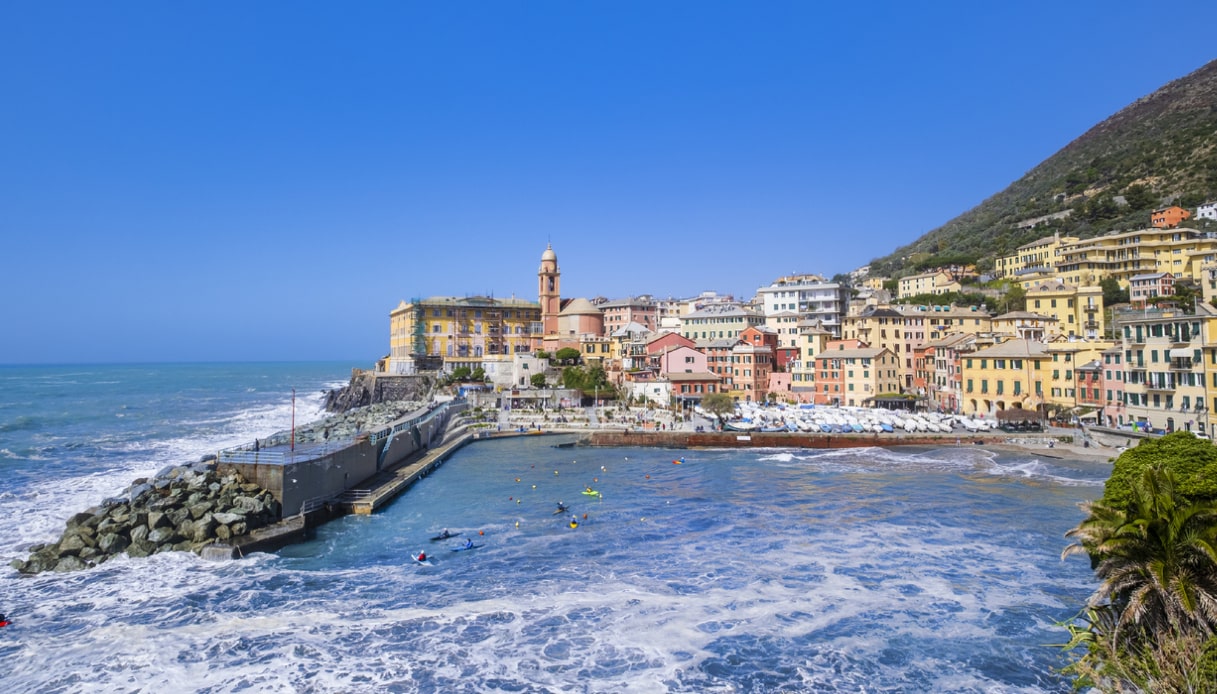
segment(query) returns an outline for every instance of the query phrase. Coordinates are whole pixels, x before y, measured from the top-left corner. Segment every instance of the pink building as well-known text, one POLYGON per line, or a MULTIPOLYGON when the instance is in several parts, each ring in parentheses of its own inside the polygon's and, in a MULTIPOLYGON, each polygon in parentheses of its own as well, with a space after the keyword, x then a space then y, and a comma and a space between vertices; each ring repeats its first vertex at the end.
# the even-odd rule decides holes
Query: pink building
POLYGON ((1153 297, 1166 297, 1174 295, 1174 276, 1170 273, 1151 273, 1130 277, 1129 284, 1130 304, 1135 308, 1144 308, 1148 300, 1153 297))
POLYGON ((679 373, 690 374, 694 373, 709 374, 706 354, 688 346, 678 346, 672 349, 668 349, 656 355, 658 372, 661 376, 679 373))
POLYGON ((1112 427, 1120 426, 1131 420, 1125 409, 1124 387, 1125 376, 1122 347, 1118 345, 1101 353, 1102 363, 1101 387, 1103 406, 1101 424, 1112 427))

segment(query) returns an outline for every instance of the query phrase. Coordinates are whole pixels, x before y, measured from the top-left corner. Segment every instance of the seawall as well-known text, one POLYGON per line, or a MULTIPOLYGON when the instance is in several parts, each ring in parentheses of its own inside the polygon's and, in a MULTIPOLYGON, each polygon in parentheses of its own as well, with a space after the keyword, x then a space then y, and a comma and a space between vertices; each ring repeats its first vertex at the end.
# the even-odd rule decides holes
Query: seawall
POLYGON ((679 432, 595 431, 584 435, 586 444, 596 446, 642 446, 676 448, 763 448, 780 447, 821 449, 890 446, 938 446, 951 444, 985 445, 1003 443, 1006 436, 935 434, 819 434, 781 433, 699 432, 679 432))

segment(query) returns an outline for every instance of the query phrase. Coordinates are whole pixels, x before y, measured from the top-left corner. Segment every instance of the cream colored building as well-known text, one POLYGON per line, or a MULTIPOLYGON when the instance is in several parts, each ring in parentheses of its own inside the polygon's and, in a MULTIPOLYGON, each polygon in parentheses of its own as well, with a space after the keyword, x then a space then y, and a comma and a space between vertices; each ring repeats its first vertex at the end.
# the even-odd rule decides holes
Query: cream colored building
POLYGON ((1049 336, 1056 334, 1079 337, 1090 340, 1100 339, 1104 335, 1105 323, 1102 288, 1098 286, 1077 287, 1058 281, 1040 283, 1026 292, 1027 310, 1055 319, 1055 323, 1049 325, 1049 336))
POLYGON ((898 285, 898 299, 904 299, 921 295, 938 295, 961 291, 961 284, 956 281, 946 272, 939 270, 931 272, 908 276, 900 279, 898 285))
POLYGON ((1062 258, 1062 249, 1080 241, 1077 237, 1055 235, 1042 238, 1019 247, 1013 254, 995 258, 994 274, 999 277, 1013 277, 1019 273, 1041 268, 1051 274, 1062 258))
POLYGON ((1058 409, 1069 410, 1081 405, 1078 390, 1077 368, 1089 362, 1102 359, 1102 352, 1114 346, 1114 342, 1098 341, 1072 340, 1060 335, 1046 343, 1048 359, 1044 367, 1050 370, 1046 385, 1047 389, 1046 402, 1058 409))
POLYGON ((1194 276, 1197 266, 1196 256, 1217 253, 1217 239, 1208 238, 1198 230, 1186 228, 1171 229, 1145 229, 1121 233, 1113 233, 1079 242, 1062 250, 1062 260, 1057 267, 1057 275, 1060 280, 1075 286, 1095 286, 1108 277, 1115 277, 1124 288, 1132 276, 1153 273, 1171 273, 1175 275, 1194 276))

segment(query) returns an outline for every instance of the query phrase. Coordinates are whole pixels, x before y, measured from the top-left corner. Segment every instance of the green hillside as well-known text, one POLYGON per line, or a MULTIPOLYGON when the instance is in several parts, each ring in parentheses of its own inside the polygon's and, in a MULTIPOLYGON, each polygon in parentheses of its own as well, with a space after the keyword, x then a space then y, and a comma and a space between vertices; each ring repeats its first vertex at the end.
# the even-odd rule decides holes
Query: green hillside
POLYGON ((872 261, 872 274, 899 276, 926 267, 962 261, 976 262, 982 271, 991 268, 994 256, 1011 253, 1019 246, 1055 232, 1087 238, 1111 231, 1148 227, 1150 212, 1171 202, 1189 208, 1217 198, 1217 59, 1132 104, 1095 126, 1006 188, 972 209, 887 256, 872 261), (1027 228, 1028 220, 1061 213, 1068 214, 1027 228))

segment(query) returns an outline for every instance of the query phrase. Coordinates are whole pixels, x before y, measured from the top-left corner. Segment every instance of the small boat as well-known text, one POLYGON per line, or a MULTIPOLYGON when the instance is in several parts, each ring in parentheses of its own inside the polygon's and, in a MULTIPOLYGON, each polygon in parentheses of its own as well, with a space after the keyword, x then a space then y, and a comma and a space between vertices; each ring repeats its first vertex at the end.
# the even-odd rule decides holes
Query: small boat
POLYGON ((573 448, 577 443, 573 441, 565 442, 551 445, 551 447, 560 449, 573 448))

